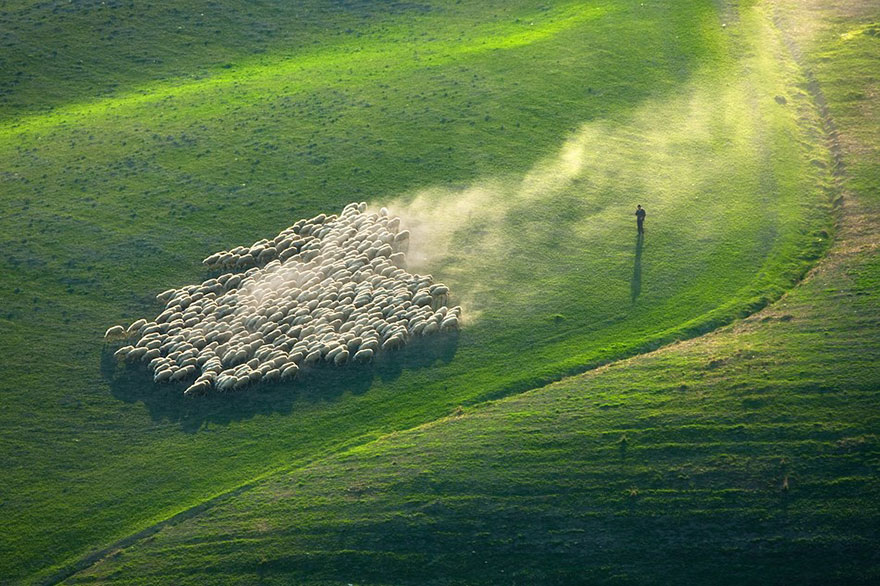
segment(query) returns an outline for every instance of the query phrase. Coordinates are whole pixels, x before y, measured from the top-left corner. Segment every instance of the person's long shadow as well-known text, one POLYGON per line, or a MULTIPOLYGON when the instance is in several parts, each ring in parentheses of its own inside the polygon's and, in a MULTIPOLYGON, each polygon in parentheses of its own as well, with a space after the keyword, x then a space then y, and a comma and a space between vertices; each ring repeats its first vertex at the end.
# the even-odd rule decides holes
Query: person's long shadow
POLYGON ((227 393, 212 393, 205 396, 185 397, 183 391, 188 383, 158 384, 152 382, 152 374, 142 365, 119 364, 113 356, 113 348, 106 347, 101 354, 100 372, 108 382, 113 396, 127 403, 143 402, 154 421, 178 422, 184 431, 194 433, 202 429, 205 423, 225 424, 250 418, 257 414, 290 413, 298 402, 336 401, 345 393, 362 394, 369 390, 377 377, 384 381, 394 380, 406 370, 415 370, 430 367, 436 363, 448 363, 453 359, 458 347, 459 333, 453 332, 413 340, 400 351, 380 353, 373 365, 350 364, 339 367, 324 364, 303 369, 295 381, 257 384, 240 391, 227 393))
POLYGON ((638 233, 637 236, 634 261, 633 274, 631 282, 631 302, 635 303, 641 292, 641 285, 642 281, 641 272, 641 260, 644 238, 644 233, 638 233))

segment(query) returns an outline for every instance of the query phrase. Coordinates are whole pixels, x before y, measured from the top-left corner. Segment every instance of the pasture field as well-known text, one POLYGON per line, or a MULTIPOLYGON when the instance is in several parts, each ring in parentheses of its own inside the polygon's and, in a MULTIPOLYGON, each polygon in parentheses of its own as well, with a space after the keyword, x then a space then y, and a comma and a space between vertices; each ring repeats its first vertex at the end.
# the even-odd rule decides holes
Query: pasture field
POLYGON ((744 578, 759 540, 764 565, 781 559, 779 578, 820 567, 850 578, 862 567, 876 573, 876 504, 876 374, 876 268, 863 252, 839 261, 765 313, 713 335, 525 393, 569 376, 709 331, 772 304, 807 273, 833 241, 843 189, 873 213, 877 187, 871 114, 872 14, 812 11, 772 2, 516 2, 327 2, 269 3, 185 2, 139 9, 120 2, 3 3, 0 66, 1 248, 0 313, 2 479, 0 483, 0 579, 8 583, 298 581, 335 583, 496 582, 513 570, 523 583, 569 581, 572 555, 596 581, 650 581, 653 562, 682 577, 703 578, 726 551, 744 578), (155 292, 207 278, 199 260, 213 251, 270 236, 297 220, 359 200, 393 207, 422 239, 412 263, 450 285, 470 320, 459 334, 416 343, 365 368, 315 369, 296 383, 186 400, 181 387, 153 385, 142 370, 117 366, 99 338, 108 325, 158 313, 155 292), (828 542, 853 553, 850 567, 786 563, 814 553, 812 522, 828 529, 828 542), (817 105, 816 84, 823 87, 843 143, 827 142, 829 114, 817 105), (689 542, 659 532, 657 517, 694 528, 689 542), (631 213, 638 202, 649 210, 646 239, 637 242, 631 213), (791 41, 809 24, 809 44, 798 53, 791 41), (684 555, 696 555, 707 565, 675 566, 684 555), (607 559, 593 556, 602 539, 612 542, 607 559), (646 534, 657 540, 649 553, 639 543, 646 534))
POLYGON ((351 449, 298 469, 276 473, 239 495, 106 557, 69 583, 193 583, 232 580, 243 583, 510 584, 563 583, 872 584, 880 580, 877 528, 880 524, 878 423, 880 281, 876 139, 880 122, 869 96, 876 85, 877 41, 870 32, 880 14, 869 3, 831 6, 823 2, 780 2, 758 8, 778 26, 809 80, 806 85, 830 129, 835 188, 842 198, 836 244, 805 281, 765 310, 713 333, 623 361, 536 390, 476 405, 446 418, 351 449))

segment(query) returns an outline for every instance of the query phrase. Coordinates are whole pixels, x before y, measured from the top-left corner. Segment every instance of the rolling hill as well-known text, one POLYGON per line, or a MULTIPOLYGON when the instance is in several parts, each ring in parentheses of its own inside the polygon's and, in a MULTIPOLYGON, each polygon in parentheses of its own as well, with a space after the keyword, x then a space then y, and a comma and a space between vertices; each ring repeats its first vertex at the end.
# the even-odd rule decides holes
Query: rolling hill
POLYGON ((5 160, 0 274, 3 462, 0 573, 9 583, 106 582, 523 583, 713 581, 869 582, 876 577, 876 267, 871 219, 876 210, 876 116, 872 114, 877 15, 866 2, 845 9, 783 2, 692 2, 649 2, 427 2, 182 3, 139 10, 123 3, 6 4, 1 11, 6 47, 0 78, 0 153, 5 160), (158 312, 155 292, 206 278, 199 261, 213 251, 275 234, 293 221, 358 200, 387 205, 418 229, 423 253, 411 261, 448 284, 470 320, 460 333, 385 356, 369 369, 314 369, 295 383, 193 399, 116 364, 99 338, 107 325, 158 312), (645 242, 635 240, 631 211, 640 202, 649 212, 645 242), (778 301, 832 247, 806 282, 778 301), (763 310, 712 335, 696 336, 763 310))

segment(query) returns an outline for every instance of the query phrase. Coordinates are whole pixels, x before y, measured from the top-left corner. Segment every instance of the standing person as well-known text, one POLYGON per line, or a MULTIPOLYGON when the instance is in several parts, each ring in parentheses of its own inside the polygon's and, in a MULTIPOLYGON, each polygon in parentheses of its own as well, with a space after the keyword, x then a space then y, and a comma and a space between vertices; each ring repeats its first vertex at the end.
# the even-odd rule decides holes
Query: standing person
POLYGON ((644 234, 644 221, 646 214, 645 210, 640 206, 642 205, 637 205, 637 209, 635 214, 637 221, 637 229, 639 234, 644 234))

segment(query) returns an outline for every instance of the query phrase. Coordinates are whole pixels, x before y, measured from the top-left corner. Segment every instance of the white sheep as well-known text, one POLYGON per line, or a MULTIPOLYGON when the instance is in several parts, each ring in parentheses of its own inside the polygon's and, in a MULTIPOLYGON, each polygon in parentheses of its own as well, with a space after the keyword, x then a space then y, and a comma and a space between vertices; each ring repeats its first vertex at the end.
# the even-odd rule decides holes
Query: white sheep
POLYGON ((175 373, 175 371, 170 368, 165 369, 156 371, 154 378, 154 382, 159 383, 164 382, 168 382, 175 373))
POLYGON ((203 261, 207 267, 234 270, 194 285, 168 290, 157 296, 166 306, 153 322, 139 320, 124 330, 107 331, 109 335, 133 338, 136 344, 117 351, 116 358, 147 361, 156 381, 183 380, 199 375, 185 392, 188 396, 215 389, 220 392, 239 389, 261 380, 290 379, 304 366, 323 360, 340 366, 349 361, 370 362, 380 347, 388 351, 405 346, 409 337, 459 328, 461 308, 447 309, 448 287, 434 283, 431 276, 407 274, 405 267, 410 232, 401 229, 399 218, 389 216, 387 208, 367 214, 365 202, 347 204, 340 215, 321 215, 297 222, 274 237, 209 255, 203 261))
POLYGON ((105 342, 110 342, 124 340, 126 337, 126 330, 123 326, 119 325, 114 325, 107 329, 104 335, 105 342))
POLYGON ((184 391, 184 395, 191 395, 202 394, 208 391, 211 387, 210 382, 203 380, 195 382, 191 385, 184 391))
POLYGON ((363 348, 354 354, 353 359, 356 362, 362 363, 371 362, 373 358, 374 354, 374 350, 369 348, 363 348))

